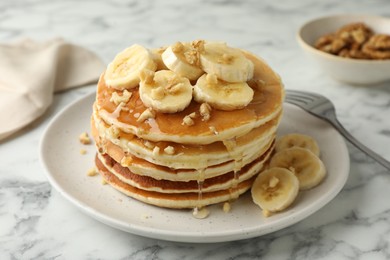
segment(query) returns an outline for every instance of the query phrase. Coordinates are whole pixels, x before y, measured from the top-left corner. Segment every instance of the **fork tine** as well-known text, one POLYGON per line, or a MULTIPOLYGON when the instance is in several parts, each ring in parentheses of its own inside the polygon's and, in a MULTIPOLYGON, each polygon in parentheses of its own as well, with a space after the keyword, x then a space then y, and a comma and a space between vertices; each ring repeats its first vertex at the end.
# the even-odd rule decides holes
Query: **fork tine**
POLYGON ((304 98, 305 97, 295 96, 286 96, 286 101, 290 102, 291 103, 298 104, 302 104, 302 105, 311 103, 311 101, 304 98))
POLYGON ((295 103, 308 104, 312 102, 314 100, 310 98, 309 99, 305 96, 300 94, 301 93, 286 92, 287 94, 285 98, 287 100, 295 103))
POLYGON ((297 104, 298 102, 301 104, 308 105, 312 103, 319 102, 317 101, 327 99, 317 94, 310 92, 305 92, 294 90, 286 90, 286 101, 290 101, 292 104, 293 102, 297 104))
POLYGON ((319 98, 323 98, 323 96, 317 94, 312 92, 306 92, 295 90, 286 90, 286 92, 287 96, 300 97, 310 99, 313 101, 319 98))

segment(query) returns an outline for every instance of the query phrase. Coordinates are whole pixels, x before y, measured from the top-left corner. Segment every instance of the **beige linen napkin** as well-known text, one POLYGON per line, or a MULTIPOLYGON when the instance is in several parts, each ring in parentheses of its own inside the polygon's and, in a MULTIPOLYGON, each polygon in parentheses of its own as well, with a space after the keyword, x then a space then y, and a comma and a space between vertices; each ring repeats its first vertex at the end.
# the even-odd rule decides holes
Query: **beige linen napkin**
POLYGON ((93 53, 81 47, 66 42, 61 39, 55 39, 43 43, 26 40, 13 44, 0 44, 0 140, 3 139, 27 125, 42 115, 52 102, 54 92, 63 90, 92 83, 97 81, 105 66, 101 60, 93 53))

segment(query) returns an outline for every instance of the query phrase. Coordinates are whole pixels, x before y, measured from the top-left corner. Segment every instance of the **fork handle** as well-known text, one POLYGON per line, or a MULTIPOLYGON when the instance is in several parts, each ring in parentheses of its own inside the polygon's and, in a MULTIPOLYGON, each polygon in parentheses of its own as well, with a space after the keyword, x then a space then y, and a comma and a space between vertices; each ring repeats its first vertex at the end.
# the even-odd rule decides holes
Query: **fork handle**
POLYGON ((389 170, 390 170, 390 162, 385 159, 364 145, 351 135, 342 125, 337 119, 336 117, 331 117, 330 119, 329 117, 329 122, 345 137, 348 141, 367 155, 376 161, 389 170))

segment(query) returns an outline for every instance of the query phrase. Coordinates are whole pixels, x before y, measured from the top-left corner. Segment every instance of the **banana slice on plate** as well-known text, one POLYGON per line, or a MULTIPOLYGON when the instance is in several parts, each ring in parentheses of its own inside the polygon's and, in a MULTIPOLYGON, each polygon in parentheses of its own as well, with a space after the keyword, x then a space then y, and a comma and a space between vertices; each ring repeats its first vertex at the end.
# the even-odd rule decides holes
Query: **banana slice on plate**
POLYGON ((277 139, 275 146, 275 150, 276 152, 293 147, 299 147, 308 149, 312 152, 317 156, 319 156, 320 152, 319 146, 318 145, 315 139, 314 139, 310 136, 302 134, 296 133, 290 133, 292 134, 287 134, 277 139))
POLYGON ((245 82, 249 80, 253 77, 254 69, 254 64, 248 59, 244 55, 239 49, 233 48, 228 46, 224 43, 216 42, 206 42, 202 51, 200 55, 200 61, 202 69, 209 74, 215 74, 220 79, 229 82, 245 82))
POLYGON ((140 79, 139 75, 140 71, 146 69, 154 71, 156 70, 156 65, 151 54, 148 49, 138 44, 134 44, 121 52, 115 56, 114 60, 109 64, 105 73, 104 78, 107 85, 113 88, 120 90, 133 88, 139 85, 140 79))
POLYGON ((252 88, 245 82, 231 83, 224 81, 219 80, 215 74, 203 74, 197 81, 194 87, 194 98, 197 102, 202 103, 208 103, 213 107, 217 109, 230 111, 231 110, 240 109, 246 106, 250 103, 253 98, 254 92, 252 88))
POLYGON ((199 50, 195 43, 185 43, 177 42, 177 43, 169 47, 163 52, 161 56, 165 66, 179 75, 187 78, 190 80, 195 80, 199 78, 204 72, 199 66, 199 50))
POLYGON ((192 99, 192 87, 188 79, 180 76, 169 70, 161 70, 156 72, 145 70, 140 73, 141 80, 139 89, 140 97, 145 106, 149 107, 156 111, 166 113, 175 113, 184 110, 190 103, 192 99))
POLYGON ((306 190, 314 187, 318 185, 324 178, 326 174, 326 170, 324 165, 322 161, 313 153, 309 150, 304 148, 298 147, 293 147, 291 148, 282 150, 273 155, 270 162, 269 167, 278 167, 285 168, 293 172, 297 177, 299 181, 300 190, 306 190))
POLYGON ((288 170, 283 168, 276 168, 271 168, 260 173, 254 182, 251 191, 252 198, 255 204, 256 204, 262 208, 264 212, 275 212, 283 210, 292 204, 298 194, 299 188, 299 182, 296 176, 292 172, 288 170))

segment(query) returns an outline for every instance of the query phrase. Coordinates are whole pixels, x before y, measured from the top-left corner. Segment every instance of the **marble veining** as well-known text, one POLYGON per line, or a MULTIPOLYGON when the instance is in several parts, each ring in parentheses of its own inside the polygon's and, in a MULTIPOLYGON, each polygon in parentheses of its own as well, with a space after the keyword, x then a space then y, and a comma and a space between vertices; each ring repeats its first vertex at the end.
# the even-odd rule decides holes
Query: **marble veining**
MULTIPOLYGON (((38 145, 45 127, 55 114, 72 101, 94 91, 95 85, 55 94, 54 103, 43 117, 10 138, 0 143, 0 259, 292 259, 390 259, 390 173, 348 143, 351 160, 350 175, 345 187, 337 197, 313 215, 292 226, 264 236, 240 241, 210 244, 177 243, 141 237, 108 227, 82 213, 61 196, 48 182, 39 159, 38 145)), ((296 32, 300 25, 310 18, 337 13, 368 13, 390 17, 390 2, 385 0, 338 1, 334 0, 270 1, 201 0, 177 1, 172 0, 164 1, 151 0, 141 1, 97 0, 93 1, 3 0, 0 4, 0 43, 7 43, 29 37, 35 40, 45 40, 58 37, 90 49, 98 54, 105 62, 109 62, 117 52, 133 43, 139 43, 151 47, 157 47, 180 40, 211 39, 227 41, 230 45, 245 48, 263 57, 281 76, 287 88, 316 91, 330 98, 335 104, 340 121, 355 137, 390 161, 390 82, 370 87, 357 87, 337 82, 327 76, 308 59, 304 56, 295 39, 296 32)))

